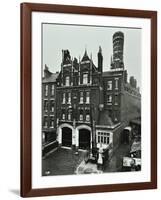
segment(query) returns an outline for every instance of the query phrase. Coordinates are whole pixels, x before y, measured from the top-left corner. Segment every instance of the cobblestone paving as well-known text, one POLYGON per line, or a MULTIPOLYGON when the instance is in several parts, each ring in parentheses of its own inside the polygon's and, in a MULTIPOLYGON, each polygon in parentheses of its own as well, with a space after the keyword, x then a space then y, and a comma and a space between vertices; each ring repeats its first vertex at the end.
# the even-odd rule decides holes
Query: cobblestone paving
POLYGON ((43 176, 50 175, 69 175, 74 174, 75 171, 78 165, 80 164, 84 157, 84 153, 83 151, 79 151, 78 154, 75 154, 75 151, 74 151, 70 149, 59 148, 54 152, 49 155, 49 156, 42 160, 42 174, 43 176))
MULTIPOLYGON (((79 164, 83 161, 85 152, 83 151, 79 151, 78 155, 74 153, 76 152, 70 149, 59 148, 54 152, 44 159, 42 161, 42 174, 43 176, 52 175, 70 175, 75 174, 75 172, 79 164)), ((122 144, 116 150, 110 161, 106 161, 104 168, 104 173, 113 172, 119 172, 123 171, 122 166, 122 161, 123 157, 128 155, 130 150, 130 145, 122 144)))

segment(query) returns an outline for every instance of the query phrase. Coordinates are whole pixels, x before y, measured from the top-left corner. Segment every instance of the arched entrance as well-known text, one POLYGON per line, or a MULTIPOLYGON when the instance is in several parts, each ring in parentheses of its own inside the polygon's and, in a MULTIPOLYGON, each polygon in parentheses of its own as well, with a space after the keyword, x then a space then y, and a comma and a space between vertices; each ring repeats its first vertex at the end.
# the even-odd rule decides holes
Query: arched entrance
POLYGON ((90 131, 88 129, 82 128, 83 129, 79 129, 79 148, 82 149, 90 149, 91 135, 90 131))
POLYGON ((72 129, 68 127, 63 127, 62 130, 62 146, 71 147, 72 143, 72 129))
POLYGON ((130 140, 131 128, 132 127, 128 127, 124 128, 124 129, 121 134, 121 144, 129 144, 130 140))

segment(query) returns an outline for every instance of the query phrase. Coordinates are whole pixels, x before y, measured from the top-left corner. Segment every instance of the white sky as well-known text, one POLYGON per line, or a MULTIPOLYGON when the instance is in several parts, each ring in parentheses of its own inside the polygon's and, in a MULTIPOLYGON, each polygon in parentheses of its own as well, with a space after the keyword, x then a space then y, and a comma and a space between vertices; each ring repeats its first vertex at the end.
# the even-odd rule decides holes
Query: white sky
POLYGON ((133 76, 137 79, 137 85, 141 88, 141 29, 137 29, 113 27, 104 27, 84 26, 74 25, 52 24, 43 24, 43 67, 46 63, 51 72, 60 71, 61 67, 62 55, 62 49, 69 49, 71 57, 82 58, 84 54, 86 47, 89 58, 92 52, 92 58, 95 65, 97 66, 97 54, 100 45, 102 47, 103 61, 103 71, 107 71, 110 70, 110 63, 111 57, 113 50, 112 38, 113 34, 117 31, 122 31, 124 34, 124 62, 125 68, 128 72, 128 77, 133 76))

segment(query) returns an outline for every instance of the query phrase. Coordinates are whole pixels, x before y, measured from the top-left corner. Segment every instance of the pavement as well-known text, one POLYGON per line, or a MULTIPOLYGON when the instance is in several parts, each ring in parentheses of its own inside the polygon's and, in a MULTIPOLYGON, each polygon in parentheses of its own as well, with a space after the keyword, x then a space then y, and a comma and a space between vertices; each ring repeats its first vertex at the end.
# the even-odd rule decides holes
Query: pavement
POLYGON ((97 166, 98 165, 90 162, 87 163, 83 160, 77 168, 75 172, 77 174, 98 174, 103 173, 102 170, 98 170, 97 166))
POLYGON ((43 176, 54 175, 70 175, 74 174, 77 167, 82 161, 84 158, 85 151, 79 151, 78 154, 76 154, 74 153, 76 152, 71 149, 58 148, 57 150, 52 153, 44 159, 42 161, 42 174, 43 176))
MULTIPOLYGON (((42 176, 61 175, 84 174, 93 173, 102 173, 102 171, 98 170, 97 165, 89 162, 87 163, 84 162, 85 155, 85 151, 78 151, 78 155, 74 150, 70 149, 59 148, 54 152, 52 153, 44 159, 42 161, 42 176)), ((106 161, 103 170, 104 173, 113 172, 120 172, 124 171, 122 167, 122 163, 123 159, 124 156, 128 156, 130 151, 130 145, 125 144, 121 144, 115 151, 112 157, 109 161, 106 161)))

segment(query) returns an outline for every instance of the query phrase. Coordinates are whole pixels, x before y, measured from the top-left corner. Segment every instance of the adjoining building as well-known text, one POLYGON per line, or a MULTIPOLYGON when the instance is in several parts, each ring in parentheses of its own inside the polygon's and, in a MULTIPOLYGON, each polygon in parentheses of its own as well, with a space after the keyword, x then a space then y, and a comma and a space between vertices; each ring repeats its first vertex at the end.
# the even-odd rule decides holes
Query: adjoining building
MULTIPOLYGON (((130 121, 141 116, 141 95, 135 78, 132 76, 128 82, 127 70, 125 69, 123 57, 124 34, 121 32, 116 32, 113 36, 113 55, 111 58, 111 67, 109 71, 103 72, 103 56, 101 47, 99 47, 98 54, 98 62, 96 67, 92 59, 92 55, 89 57, 86 49, 83 56, 84 57, 77 59, 71 57, 69 50, 62 50, 62 59, 61 68, 59 74, 54 75, 49 73, 48 81, 53 75, 56 79, 51 81, 55 86, 55 90, 56 94, 55 99, 55 106, 54 117, 55 122, 53 131, 56 131, 56 139, 60 147, 61 146, 69 147, 77 149, 87 149, 91 150, 96 149, 102 149, 104 153, 105 151, 107 156, 111 156, 113 152, 118 146, 123 139, 124 136, 122 134, 125 127, 129 125, 130 121)), ((128 137, 130 138, 130 132, 128 137)))
POLYGON ((56 126, 56 118, 55 114, 56 106, 56 79, 58 75, 57 73, 51 73, 46 65, 44 71, 44 76, 42 80, 42 150, 43 156, 52 151, 57 145, 56 126))

